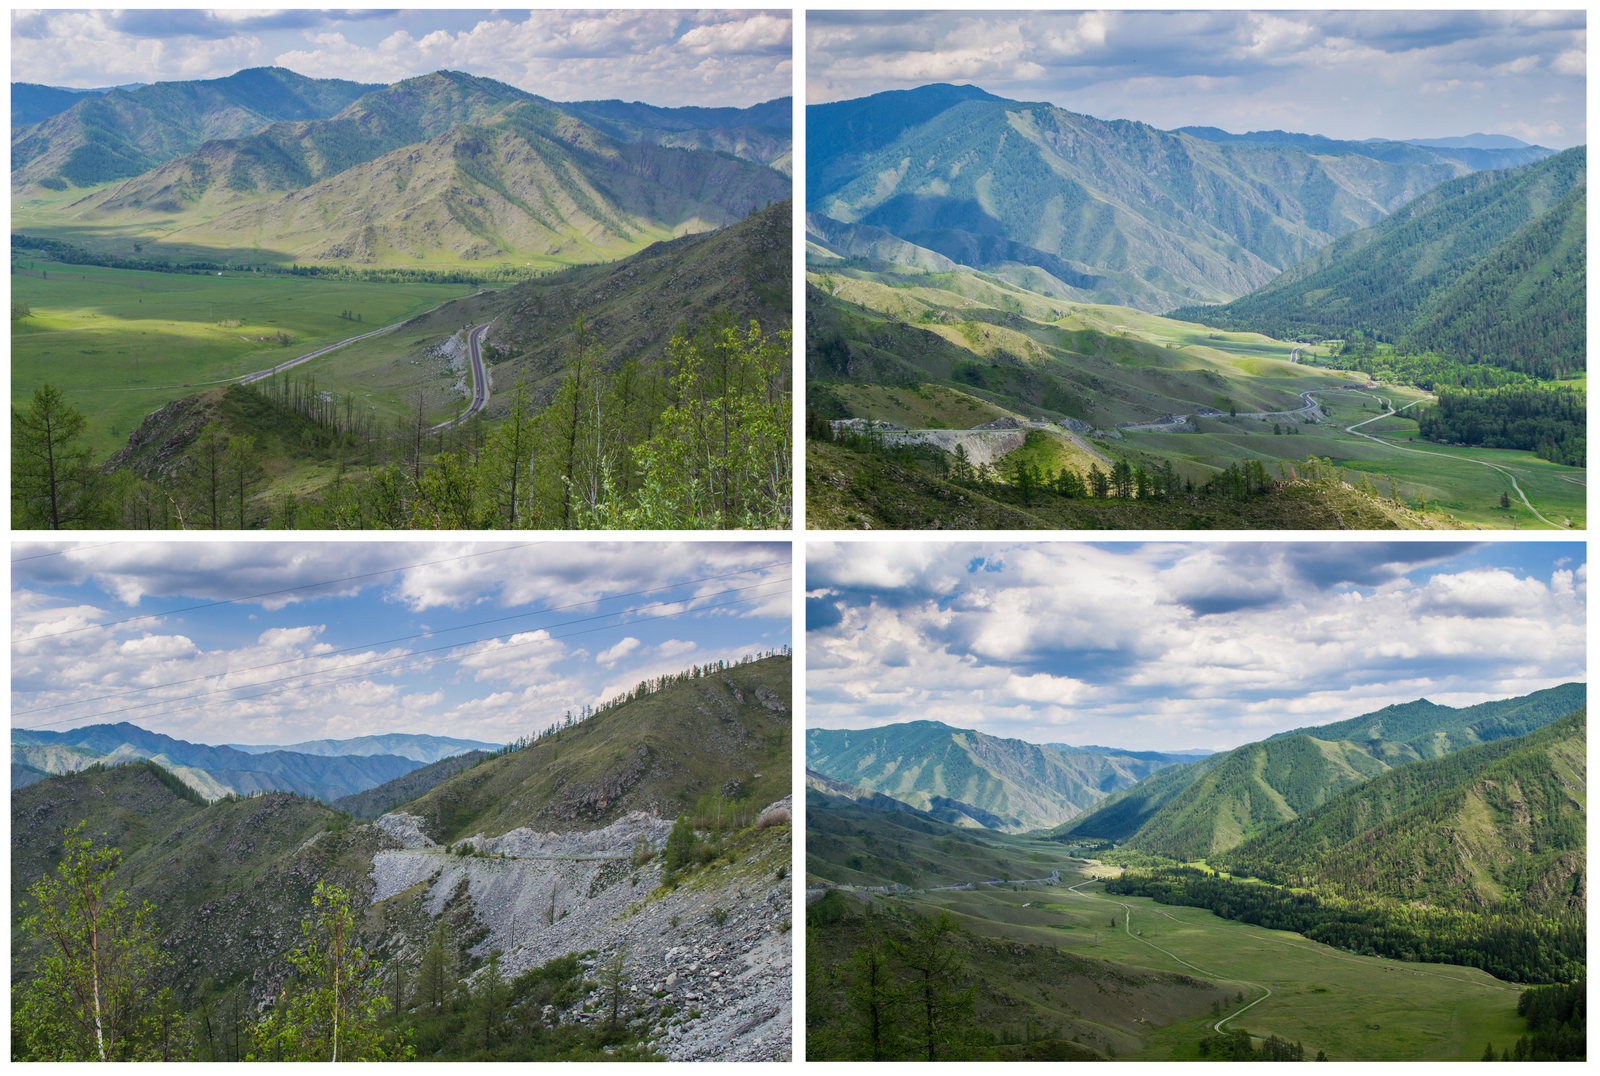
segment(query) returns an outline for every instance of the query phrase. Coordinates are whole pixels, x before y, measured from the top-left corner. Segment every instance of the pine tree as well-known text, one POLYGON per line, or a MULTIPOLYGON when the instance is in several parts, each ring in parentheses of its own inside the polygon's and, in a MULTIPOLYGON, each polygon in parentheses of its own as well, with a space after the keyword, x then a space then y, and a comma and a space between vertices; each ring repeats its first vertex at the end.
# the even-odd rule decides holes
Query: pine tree
POLYGON ((12 412, 12 487, 13 527, 20 529, 59 529, 101 526, 103 484, 99 471, 91 465, 92 449, 87 446, 72 447, 87 426, 86 416, 67 405, 61 390, 47 384, 35 391, 30 409, 24 413, 12 412))

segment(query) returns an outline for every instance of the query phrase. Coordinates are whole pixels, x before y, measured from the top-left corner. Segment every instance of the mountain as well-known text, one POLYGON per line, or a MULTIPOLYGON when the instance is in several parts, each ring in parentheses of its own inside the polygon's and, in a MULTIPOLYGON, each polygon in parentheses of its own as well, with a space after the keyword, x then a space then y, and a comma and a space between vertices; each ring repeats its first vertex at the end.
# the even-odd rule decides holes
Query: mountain
POLYGON ((1458 708, 1438 705, 1424 699, 1394 705, 1346 721, 1278 733, 1270 740, 1305 734, 1324 740, 1374 741, 1400 746, 1410 758, 1436 758, 1472 745, 1524 735, 1586 705, 1587 684, 1572 682, 1518 697, 1458 708))
POLYGON ((1275 826, 1294 820, 1334 799, 1340 792, 1407 764, 1448 755, 1471 745, 1519 736, 1547 725, 1585 702, 1584 684, 1567 684, 1526 696, 1460 708, 1437 706, 1425 700, 1390 707, 1346 721, 1284 733, 1145 780, 1097 807, 1093 812, 1052 831, 1052 838, 1070 843, 1089 840, 1116 841, 1142 851, 1183 860, 1210 859, 1275 826))
POLYGON ((12 185, 14 193, 40 182, 52 187, 89 186, 141 174, 212 139, 241 137, 277 121, 329 118, 377 86, 334 79, 310 79, 283 68, 252 68, 215 80, 157 83, 129 91, 119 89, 81 99, 66 110, 30 126, 12 129, 12 185))
POLYGON ((619 141, 567 116, 526 100, 529 95, 488 81, 442 72, 366 97, 330 123, 284 127, 230 143, 212 143, 164 168, 98 193, 75 209, 74 221, 97 223, 163 218, 163 242, 214 247, 259 248, 283 260, 373 263, 479 260, 522 254, 582 263, 614 259, 658 239, 725 226, 789 194, 789 181, 778 172, 719 152, 619 141))
POLYGON ((251 754, 286 751, 319 756, 357 756, 385 754, 408 758, 419 763, 428 764, 468 752, 483 753, 499 749, 502 745, 473 740, 414 733, 393 733, 341 740, 319 740, 283 745, 263 745, 229 744, 225 746, 251 754))
POLYGON ((1175 130, 1212 142, 1245 142, 1268 145, 1294 146, 1321 154, 1354 152, 1389 161, 1425 161, 1429 156, 1457 161, 1475 169, 1516 167, 1538 161, 1557 152, 1546 148, 1528 145, 1510 137, 1477 135, 1460 138, 1403 140, 1371 139, 1355 142, 1330 139, 1320 135, 1306 135, 1275 130, 1234 134, 1212 127, 1189 126, 1175 130))
POLYGON ((612 823, 637 810, 667 819, 694 808, 702 796, 759 801, 758 807, 785 796, 792 786, 787 751, 791 718, 789 706, 792 657, 776 656, 731 667, 727 671, 686 679, 599 713, 523 749, 459 774, 405 806, 402 813, 430 840, 445 844, 478 834, 496 837, 523 826, 558 833, 585 831, 612 823))
POLYGON ((1582 302, 1586 251, 1583 210, 1586 186, 1586 149, 1579 146, 1522 169, 1477 172, 1437 186, 1376 225, 1338 239, 1255 292, 1220 307, 1179 309, 1172 314, 1219 325, 1341 336, 1358 329, 1385 339, 1448 348, 1458 359, 1518 367, 1549 377, 1549 369, 1583 369, 1582 302), (1499 325, 1520 327, 1518 333, 1495 334, 1499 325))
POLYGON ((865 730, 807 729, 806 767, 830 778, 886 795, 948 822, 1015 833, 1048 828, 1077 815, 1117 790, 1182 759, 1158 754, 1148 758, 1066 751, 956 728, 934 721, 914 721, 865 730))
POLYGON ((486 751, 470 750, 457 755, 442 758, 378 786, 332 800, 330 805, 336 810, 345 811, 364 821, 371 821, 429 791, 464 769, 489 756, 486 751))
POLYGON ((277 749, 254 753, 181 741, 125 722, 59 732, 12 729, 12 760, 51 772, 69 772, 94 763, 113 765, 131 759, 150 759, 177 774, 187 784, 208 798, 280 789, 326 800, 371 788, 417 768, 416 760, 385 754, 326 757, 277 749))
POLYGON ((1060 297, 1089 302, 1121 302, 1154 312, 1206 296, 1233 297, 1252 291, 1342 234, 1373 224, 1425 190, 1468 171, 1467 166, 1412 147, 1397 147, 1379 161, 1371 148, 1350 147, 1325 155, 1292 146, 1210 142, 1131 121, 1104 121, 1043 103, 1010 101, 965 88, 937 86, 808 108, 808 210, 851 224, 867 224, 966 264, 1022 284, 1035 255, 1018 256, 1016 244, 1057 260, 1071 274, 1105 284, 1073 285, 1060 297))
POLYGON ((552 102, 541 99, 543 105, 579 119, 614 137, 627 141, 644 141, 667 147, 720 151, 773 168, 785 175, 792 175, 793 123, 793 98, 785 97, 745 108, 661 107, 638 102, 606 101, 552 102))
MULTIPOLYGON (((484 339, 493 347, 495 384, 508 386, 523 378, 537 402, 544 402, 557 388, 574 350, 573 327, 579 314, 603 348, 602 365, 613 368, 631 357, 646 365, 661 357, 675 333, 705 325, 713 315, 724 315, 742 330, 754 319, 769 336, 791 328, 792 201, 783 199, 727 227, 656 243, 637 253, 607 264, 581 267, 506 289, 489 302, 477 320, 490 322, 484 339)), ((414 327, 444 326, 454 314, 446 310, 435 319, 420 319, 414 327)), ((491 413, 506 405, 507 391, 491 407, 491 413)))
POLYGON ((1585 910, 1586 709, 1580 709, 1525 735, 1465 748, 1453 754, 1395 768, 1231 849, 1216 865, 1281 884, 1300 887, 1315 884, 1340 894, 1481 909, 1512 902, 1524 911, 1581 913, 1585 910))
POLYGON ((108 87, 87 89, 47 86, 23 82, 12 82, 10 91, 11 105, 11 124, 13 128, 37 124, 72 107, 85 97, 103 95, 114 89, 132 90, 140 88, 143 84, 131 84, 120 87, 108 87))
MULTIPOLYGON (((663 1060, 787 1060, 792 1051, 789 748, 790 660, 785 658, 733 664, 667 684, 451 774, 418 802, 366 825, 331 807, 284 791, 208 803, 167 770, 142 760, 49 777, 12 792, 12 904, 60 861, 62 834, 81 821, 96 844, 123 852, 113 885, 137 906, 149 900, 161 949, 174 960, 156 987, 171 986, 180 1020, 168 1046, 184 1060, 240 1060, 239 1040, 281 993, 319 882, 351 893, 357 944, 381 963, 385 993, 401 990, 402 1015, 423 1060, 541 1060, 626 1056, 641 1043, 663 1060), (615 959, 625 971, 630 1031, 602 1039, 592 1015, 602 1008, 601 969, 615 959), (680 808, 699 825, 691 861, 668 876, 661 852, 680 808), (506 988, 496 1017, 465 1030, 492 952, 506 988), (444 998, 425 997, 421 972, 431 950, 443 972, 444 998), (450 850, 440 848, 423 832, 444 818, 454 823, 450 850), (722 796, 740 801, 736 817, 722 796)), ((21 940, 13 948, 13 981, 29 983, 38 951, 21 940)))

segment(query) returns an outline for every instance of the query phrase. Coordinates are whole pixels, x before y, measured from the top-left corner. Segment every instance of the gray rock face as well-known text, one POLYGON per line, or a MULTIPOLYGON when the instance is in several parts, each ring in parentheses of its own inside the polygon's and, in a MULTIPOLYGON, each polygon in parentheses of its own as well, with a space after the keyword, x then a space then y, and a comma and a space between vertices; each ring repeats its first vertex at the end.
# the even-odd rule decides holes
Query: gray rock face
MULTIPOLYGON (((792 1054, 792 948, 791 841, 788 827, 773 827, 765 852, 699 870, 672 891, 660 889, 660 858, 635 868, 632 854, 641 837, 659 852, 673 823, 638 811, 590 833, 548 834, 522 828, 494 838, 471 836, 455 847, 473 846, 489 857, 451 854, 419 833, 414 816, 387 814, 377 823, 407 846, 373 855, 374 903, 426 883, 422 904, 427 914, 436 917, 463 887, 485 935, 471 950, 476 956, 501 949, 501 970, 507 979, 569 953, 596 952, 584 965, 597 969, 623 949, 631 983, 626 1009, 644 1008, 650 1021, 668 1025, 656 1049, 671 1060, 788 1060, 792 1054)), ((579 1003, 567 1019, 602 1020, 604 1005, 585 1016, 579 1003)), ((792 810, 792 797, 767 808, 792 810)))

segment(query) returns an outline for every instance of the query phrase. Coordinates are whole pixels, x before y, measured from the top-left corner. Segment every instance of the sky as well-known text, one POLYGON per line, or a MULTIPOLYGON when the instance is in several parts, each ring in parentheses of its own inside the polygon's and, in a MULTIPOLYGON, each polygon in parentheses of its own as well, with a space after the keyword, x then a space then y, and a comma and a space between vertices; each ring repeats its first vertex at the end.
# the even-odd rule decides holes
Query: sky
POLYGON ((789 11, 633 10, 542 11, 130 9, 126 10, 14 10, 12 16, 12 80, 75 88, 94 88, 161 81, 215 79, 249 67, 280 66, 306 76, 387 84, 447 68, 492 78, 556 101, 619 99, 665 106, 745 107, 793 93, 792 17, 789 11))
POLYGON ((792 644, 790 543, 402 542, 280 542, 116 542, 106 544, 19 542, 12 544, 12 726, 61 730, 123 721, 193 743, 285 744, 407 731, 504 743, 631 689, 644 679, 792 644))
POLYGON ((807 727, 862 729, 923 718, 1035 743, 1108 746, 1132 750, 1227 749, 1291 729, 1340 721, 1418 698, 1458 707, 1586 680, 1586 548, 1583 542, 1097 543, 821 543, 807 547, 806 611, 807 727))
POLYGON ((1350 140, 1456 137, 1476 133, 1503 134, 1558 150, 1586 142, 1586 12, 1578 11, 1182 11, 1008 12, 811 11, 806 18, 806 95, 811 105, 940 82, 975 85, 1004 98, 1044 102, 1103 119, 1138 119, 1165 131, 1193 124, 1232 131, 1279 130, 1350 140))

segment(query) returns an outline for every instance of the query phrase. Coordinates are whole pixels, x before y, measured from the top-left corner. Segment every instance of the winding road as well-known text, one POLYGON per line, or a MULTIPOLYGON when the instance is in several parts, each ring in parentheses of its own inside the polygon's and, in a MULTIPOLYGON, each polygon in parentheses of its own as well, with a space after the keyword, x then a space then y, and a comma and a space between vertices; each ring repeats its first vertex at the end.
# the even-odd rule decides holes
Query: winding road
POLYGON ((473 386, 471 402, 467 410, 457 417, 433 427, 429 432, 439 432, 465 421, 472 416, 482 411, 487 404, 490 396, 486 371, 481 354, 481 337, 488 327, 487 323, 476 327, 469 325, 467 339, 473 386))
POLYGON ((1562 529, 1571 529, 1570 524, 1558 523, 1546 517, 1533 506, 1509 469, 1501 465, 1443 452, 1432 452, 1418 449, 1401 447, 1392 441, 1359 431, 1357 427, 1391 416, 1425 401, 1429 398, 1420 399, 1399 409, 1393 408, 1392 401, 1369 393, 1360 393, 1372 398, 1388 408, 1386 412, 1345 428, 1345 432, 1368 439, 1399 452, 1435 457, 1443 456, 1453 460, 1478 464, 1499 472, 1507 478, 1516 494, 1532 514, 1550 526, 1562 529))

